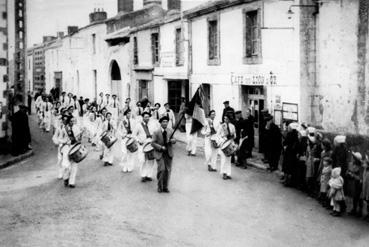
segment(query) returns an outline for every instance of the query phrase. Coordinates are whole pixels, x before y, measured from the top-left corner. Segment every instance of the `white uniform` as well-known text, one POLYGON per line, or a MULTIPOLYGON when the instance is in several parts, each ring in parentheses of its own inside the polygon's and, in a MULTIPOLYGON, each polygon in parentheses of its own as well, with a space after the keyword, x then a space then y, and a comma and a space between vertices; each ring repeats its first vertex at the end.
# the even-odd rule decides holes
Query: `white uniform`
POLYGON ((140 173, 142 178, 147 178, 145 177, 152 178, 153 176, 155 160, 148 160, 145 155, 143 148, 143 147, 146 143, 151 142, 152 134, 157 130, 156 128, 156 124, 152 121, 150 120, 147 124, 143 121, 137 124, 132 135, 136 138, 140 145, 139 146, 138 155, 139 155, 138 159, 141 165, 140 168, 140 173))
MULTIPOLYGON (((109 148, 104 144, 103 145, 103 161, 108 163, 112 165, 114 160, 114 157, 113 146, 109 148)), ((107 119, 103 122, 103 126, 102 128, 103 132, 108 131, 115 135, 115 133, 117 128, 114 121, 112 120, 107 120, 107 119)))
MULTIPOLYGON (((60 150, 62 157, 63 177, 64 181, 68 181, 68 184, 74 186, 76 181, 76 178, 78 170, 78 164, 69 159, 69 152, 72 146, 71 142, 71 138, 68 136, 67 131, 65 125, 63 125, 61 129, 60 140, 61 145, 62 144, 60 150)), ((76 139, 79 139, 79 135, 81 134, 77 126, 73 126, 72 129, 73 134, 76 139)))
POLYGON ((129 130, 133 130, 135 125, 135 121, 131 118, 132 119, 127 119, 125 116, 124 119, 119 123, 118 130, 118 134, 121 140, 122 153, 123 153, 122 159, 120 163, 122 167, 122 171, 125 172, 132 172, 134 168, 135 160, 136 157, 137 159, 137 152, 133 153, 132 153, 127 149, 126 144, 129 139, 125 136, 132 136, 132 131, 129 130))
POLYGON ((168 110, 163 113, 164 117, 165 115, 169 118, 168 127, 174 129, 175 125, 175 121, 176 121, 174 113, 171 109, 168 110))
MULTIPOLYGON (((219 136, 224 140, 229 139, 234 139, 236 136, 235 126, 233 124, 229 123, 227 129, 227 124, 225 123, 223 123, 220 127, 218 131, 219 136), (229 132, 228 130, 229 127, 229 132)), ((229 157, 225 156, 224 152, 222 151, 220 151, 221 161, 220 173, 222 174, 226 174, 227 176, 231 176, 231 156, 229 157)))
POLYGON ((104 106, 104 98, 100 96, 99 96, 97 100, 98 111, 99 110, 101 110, 104 106))
MULTIPOLYGON (((219 148, 215 148, 212 144, 211 140, 212 138, 216 140, 218 135, 217 136, 216 130, 218 130, 220 125, 216 125, 213 120, 209 119, 207 119, 206 124, 203 128, 201 133, 205 136, 204 141, 205 162, 206 165, 212 167, 210 168, 216 169, 217 153, 218 155, 219 148)), ((219 141, 219 137, 217 143, 220 144, 219 141)))
POLYGON ((109 111, 110 111, 112 115, 112 119, 117 123, 118 118, 119 108, 120 103, 119 103, 118 99, 111 99, 109 106, 109 111))
POLYGON ((39 119, 38 123, 40 128, 43 128, 44 121, 43 123, 44 116, 43 111, 43 106, 45 102, 43 101, 42 96, 38 96, 38 98, 36 100, 35 104, 37 111, 38 119, 39 119))
POLYGON ((62 180, 64 172, 64 168, 62 164, 62 156, 61 149, 63 145, 63 140, 67 137, 63 137, 63 134, 67 133, 62 131, 62 126, 63 126, 62 124, 55 128, 55 132, 52 138, 54 144, 58 145, 57 158, 58 174, 57 178, 62 180))
POLYGON ((191 134, 192 122, 192 118, 190 115, 186 114, 185 113, 186 125, 185 124, 186 131, 187 143, 186 150, 189 154, 194 155, 196 154, 197 142, 197 132, 191 134))
POLYGON ((43 125, 44 129, 48 132, 50 131, 52 123, 52 115, 53 105, 49 102, 44 102, 42 103, 43 119, 43 125))

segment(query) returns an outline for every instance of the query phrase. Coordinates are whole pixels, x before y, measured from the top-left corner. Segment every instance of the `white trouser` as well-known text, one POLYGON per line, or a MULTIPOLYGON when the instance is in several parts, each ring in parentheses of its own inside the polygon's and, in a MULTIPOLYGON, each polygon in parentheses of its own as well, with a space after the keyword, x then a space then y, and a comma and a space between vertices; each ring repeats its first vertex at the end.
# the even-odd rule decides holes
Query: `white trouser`
POLYGON ((222 151, 220 151, 221 161, 220 172, 221 174, 225 174, 229 176, 231 176, 231 156, 229 157, 225 156, 224 152, 222 151))
POLYGON ((58 173, 58 177, 56 178, 61 179, 63 178, 64 169, 62 165, 62 161, 63 157, 61 151, 61 145, 59 145, 58 148, 57 159, 58 173))
POLYGON ((109 164, 113 164, 114 156, 113 150, 113 146, 109 148, 108 149, 104 143, 103 146, 103 161, 109 163, 109 164))
POLYGON ((74 162, 69 159, 69 154, 70 146, 68 145, 64 145, 61 149, 62 159, 63 175, 63 179, 65 180, 69 180, 69 184, 71 185, 75 185, 76 176, 78 171, 78 164, 74 162))
POLYGON ((147 177, 152 178, 153 176, 155 160, 149 160, 145 158, 145 161, 141 163, 141 166, 140 171, 141 177, 147 177))
POLYGON ((196 154, 197 142, 197 133, 191 134, 190 135, 191 129, 192 124, 186 124, 186 132, 187 142, 186 151, 191 153, 192 154, 196 154))
POLYGON ((51 113, 52 112, 48 111, 44 113, 43 124, 44 122, 44 127, 46 131, 50 131, 51 127, 52 120, 51 117, 51 113))
POLYGON ((211 168, 216 169, 216 165, 217 159, 218 149, 214 148, 209 137, 205 137, 204 144, 205 160, 205 164, 211 166, 211 168))
POLYGON ((64 172, 63 179, 65 180, 69 180, 69 185, 75 185, 76 178, 78 170, 78 164, 74 162, 71 161, 71 163, 69 167, 65 169, 64 168, 64 172))
POLYGON ((138 158, 136 154, 136 153, 140 151, 136 151, 135 153, 131 153, 126 147, 126 143, 128 139, 124 139, 123 141, 122 139, 122 150, 123 154, 121 162, 122 170, 124 172, 129 172, 133 171, 135 162, 136 163, 140 163, 136 161, 139 159, 138 158))

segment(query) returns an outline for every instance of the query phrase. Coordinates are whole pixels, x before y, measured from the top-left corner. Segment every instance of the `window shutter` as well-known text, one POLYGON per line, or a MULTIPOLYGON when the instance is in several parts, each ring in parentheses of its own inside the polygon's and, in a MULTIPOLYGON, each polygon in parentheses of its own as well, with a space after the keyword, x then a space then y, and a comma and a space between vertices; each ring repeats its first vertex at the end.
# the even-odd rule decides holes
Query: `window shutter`
POLYGON ((256 51, 259 57, 261 54, 261 48, 262 50, 261 43, 261 12, 262 14, 260 7, 257 11, 257 33, 258 31, 257 40, 257 47, 256 51))
POLYGON ((252 26, 252 21, 249 15, 246 13, 245 17, 246 19, 246 57, 251 57, 252 55, 252 26))

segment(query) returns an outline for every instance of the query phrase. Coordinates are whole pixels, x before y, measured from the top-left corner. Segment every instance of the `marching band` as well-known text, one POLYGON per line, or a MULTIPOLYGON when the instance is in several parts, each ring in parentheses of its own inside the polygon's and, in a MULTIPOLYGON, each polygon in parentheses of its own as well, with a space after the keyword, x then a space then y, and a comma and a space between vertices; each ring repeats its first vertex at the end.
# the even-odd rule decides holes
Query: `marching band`
MULTIPOLYGON (((57 179, 64 179, 64 185, 71 188, 75 187, 78 168, 78 163, 86 157, 88 152, 86 146, 89 142, 99 153, 104 166, 113 166, 116 159, 123 173, 129 173, 138 167, 142 183, 153 181, 154 167, 158 164, 158 179, 162 179, 159 185, 159 192, 166 192, 171 169, 166 166, 171 165, 172 153, 171 144, 175 143, 175 139, 166 135, 172 133, 176 123, 174 114, 168 103, 164 104, 164 109, 161 108, 161 103, 156 103, 153 107, 148 100, 136 103, 136 107, 131 108, 131 99, 127 98, 123 106, 116 95, 104 94, 100 93, 96 101, 90 103, 89 99, 83 99, 82 97, 78 100, 76 95, 62 93, 58 101, 44 95, 39 96, 35 102, 36 111, 39 118, 39 127, 46 132, 53 131, 52 141, 58 146, 57 159, 57 179), (168 146, 163 150, 163 143, 168 146), (159 146, 158 139, 163 142, 159 146), (166 150, 170 147, 170 153, 166 150), (168 139, 164 141, 160 139, 168 139)), ((216 161, 219 153, 221 159, 220 172, 223 179, 231 179, 231 157, 237 148, 233 141, 236 136, 235 126, 231 123, 229 117, 225 115, 222 123, 215 123, 216 113, 213 109, 209 114, 207 121, 201 132, 205 137, 205 163, 211 173, 217 171, 216 161)), ((197 134, 190 134, 191 116, 185 113, 187 136, 187 147, 188 155, 195 156, 197 134)))

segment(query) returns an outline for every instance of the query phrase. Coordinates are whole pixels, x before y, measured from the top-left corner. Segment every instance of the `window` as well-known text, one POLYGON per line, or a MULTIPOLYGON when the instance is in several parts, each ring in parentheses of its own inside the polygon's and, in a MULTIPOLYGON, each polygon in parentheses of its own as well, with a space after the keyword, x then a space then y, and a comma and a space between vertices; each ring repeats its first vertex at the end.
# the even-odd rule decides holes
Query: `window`
POLYGON ((184 62, 183 51, 182 32, 182 29, 180 28, 176 28, 175 33, 175 44, 176 62, 176 66, 183 66, 184 62))
POLYGON ((3 43, 3 49, 4 51, 8 50, 8 43, 3 43))
POLYGON ((7 12, 5 11, 3 12, 2 13, 2 17, 5 21, 7 18, 7 12))
POLYGON ((253 10, 251 11, 244 11, 244 63, 261 63, 261 44, 260 21, 260 10, 253 10))
POLYGON ((159 63, 159 33, 153 33, 151 34, 151 38, 152 56, 152 63, 157 66, 159 63))
POLYGON ((220 50, 218 49, 220 48, 219 43, 219 28, 218 17, 216 14, 215 16, 209 17, 208 20, 208 64, 211 65, 219 65, 220 62, 219 57, 220 50))
POLYGON ((6 66, 7 64, 7 59, 5 58, 0 58, 0 66, 6 66))
POLYGON ((149 94, 148 96, 148 81, 144 80, 140 80, 139 83, 139 99, 148 98, 149 94))
POLYGON ((93 54, 96 54, 96 34, 92 34, 92 50, 93 54))
POLYGON ((134 37, 133 42, 133 53, 134 65, 138 65, 139 64, 138 53, 138 48, 137 37, 134 37))

